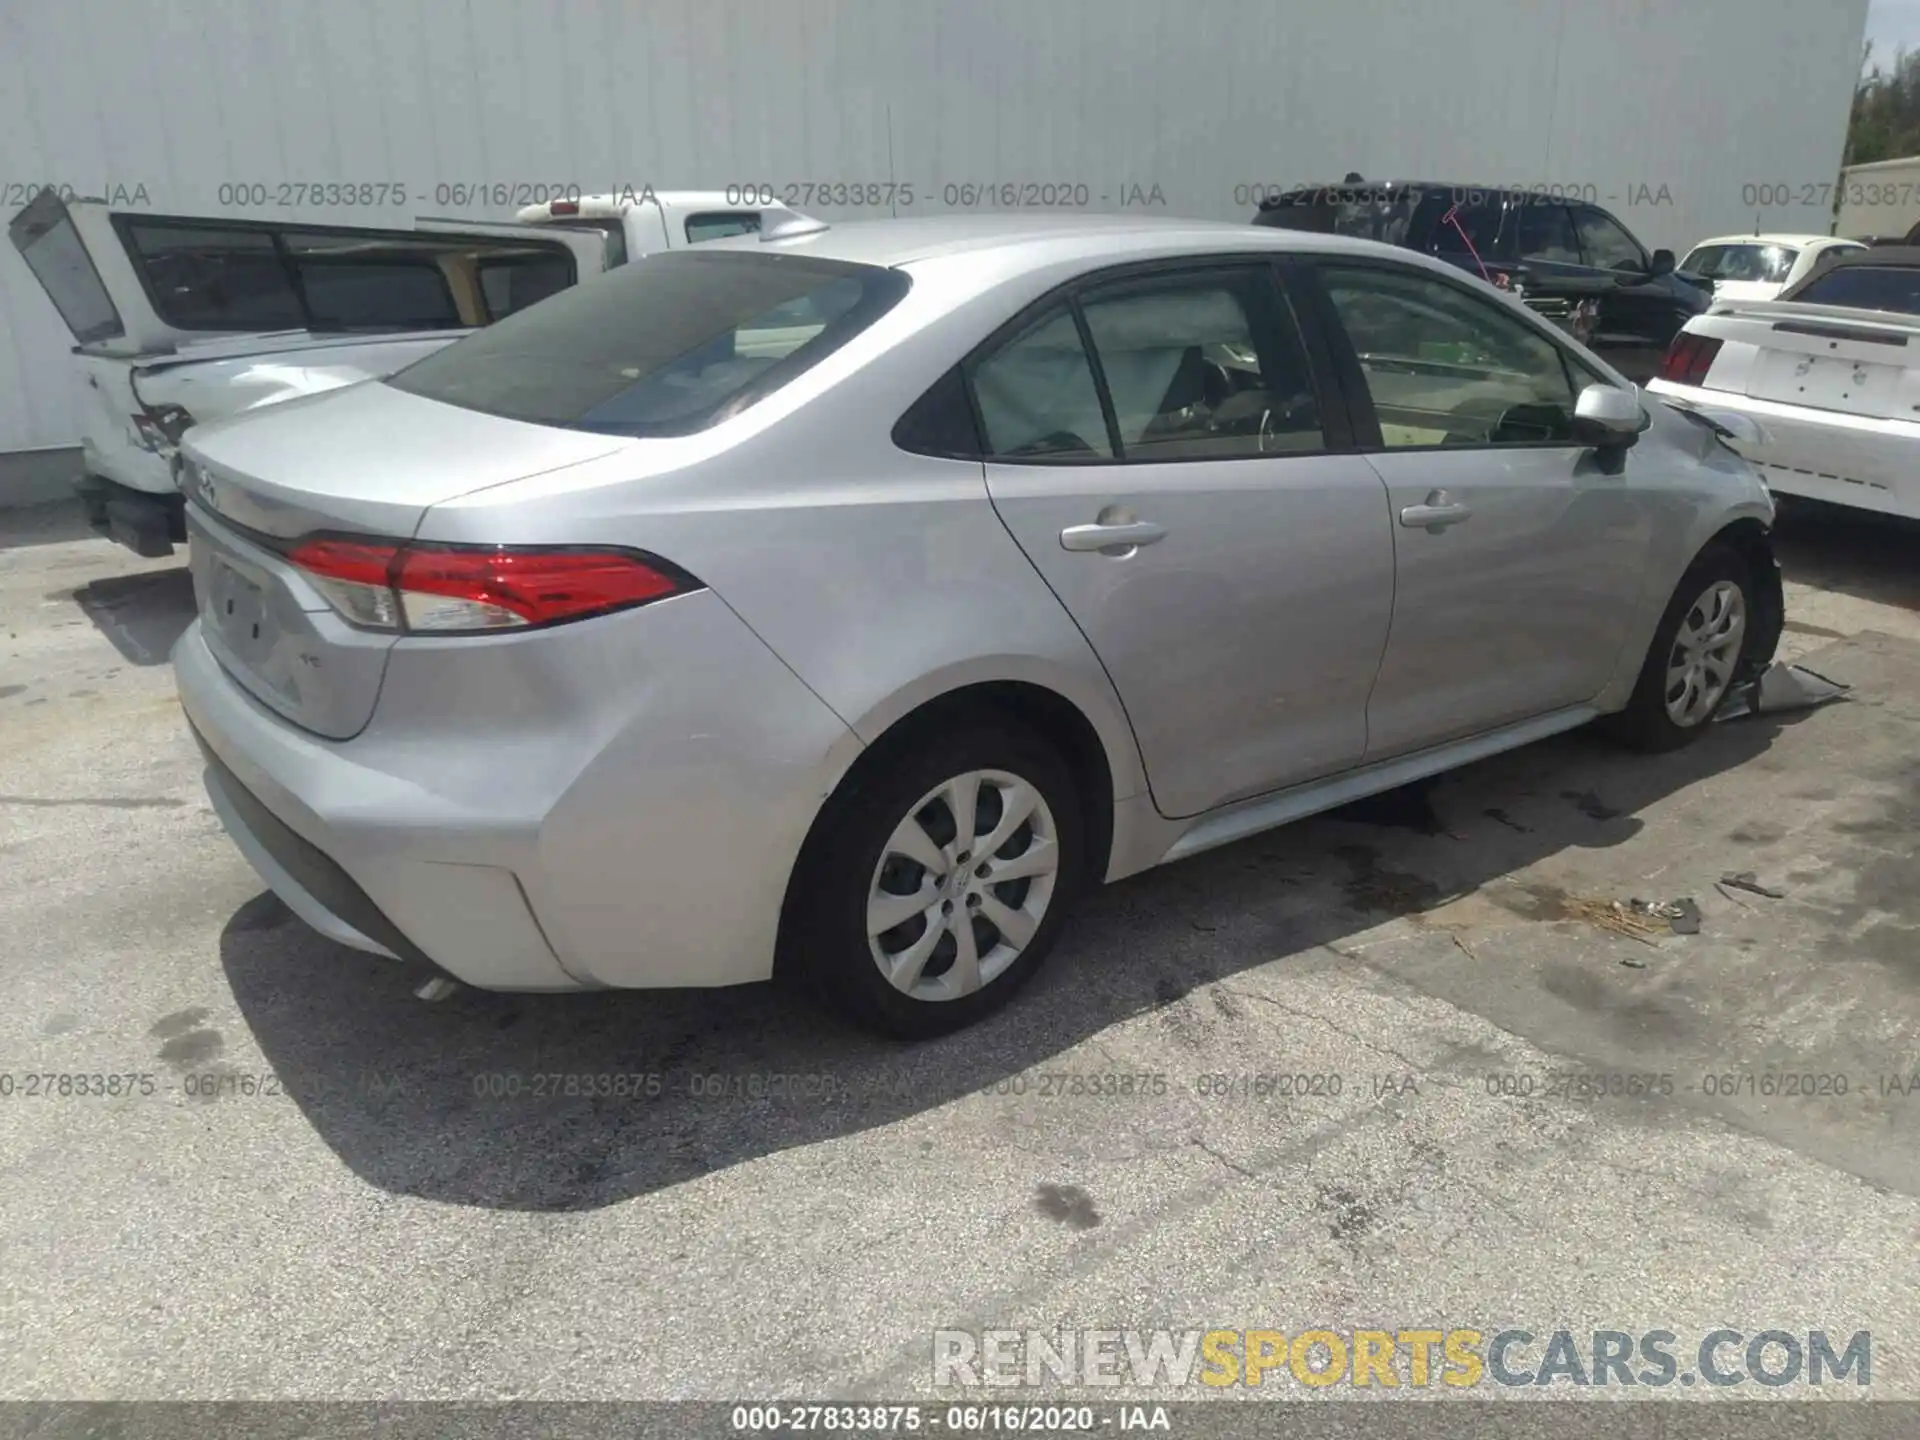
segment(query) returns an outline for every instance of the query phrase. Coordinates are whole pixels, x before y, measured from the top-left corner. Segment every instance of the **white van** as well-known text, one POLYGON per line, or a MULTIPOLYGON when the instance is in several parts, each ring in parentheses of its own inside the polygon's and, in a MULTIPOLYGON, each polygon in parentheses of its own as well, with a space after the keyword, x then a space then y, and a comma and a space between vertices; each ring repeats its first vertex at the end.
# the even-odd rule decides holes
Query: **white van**
POLYGON ((534 206, 513 223, 423 219, 404 229, 149 214, 42 192, 12 218, 8 234, 71 332, 84 468, 78 487, 93 527, 143 556, 166 556, 184 539, 182 502, 173 476, 176 445, 187 427, 277 401, 389 375, 461 336, 590 276, 644 254, 728 235, 814 223, 780 206, 726 205, 720 192, 656 192, 648 190, 534 206))

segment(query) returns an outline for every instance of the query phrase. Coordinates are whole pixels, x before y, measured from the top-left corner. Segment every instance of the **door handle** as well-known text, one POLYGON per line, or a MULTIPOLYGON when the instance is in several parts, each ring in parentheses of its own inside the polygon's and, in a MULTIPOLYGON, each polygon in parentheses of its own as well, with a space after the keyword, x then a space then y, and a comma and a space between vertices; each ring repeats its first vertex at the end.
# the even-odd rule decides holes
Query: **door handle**
POLYGON ((1456 501, 1444 490, 1435 490, 1428 495, 1424 503, 1405 507, 1400 512, 1400 524, 1410 528, 1423 528, 1432 533, 1439 533, 1448 527, 1469 519, 1472 513, 1470 507, 1456 501))
POLYGON ((1150 522, 1136 521, 1124 523, 1094 523, 1067 527, 1060 532, 1060 543, 1063 549, 1073 552, 1092 552, 1119 553, 1162 540, 1167 532, 1163 526, 1150 522))

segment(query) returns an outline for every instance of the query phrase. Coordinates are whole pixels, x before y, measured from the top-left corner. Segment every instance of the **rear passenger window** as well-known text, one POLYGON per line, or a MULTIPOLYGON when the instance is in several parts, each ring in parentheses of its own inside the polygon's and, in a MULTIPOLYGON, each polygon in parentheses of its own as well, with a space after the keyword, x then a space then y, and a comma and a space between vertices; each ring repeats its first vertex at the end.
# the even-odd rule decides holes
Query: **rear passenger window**
POLYGON ((957 367, 944 376, 904 414, 894 429, 892 439, 902 449, 916 454, 954 458, 978 458, 981 448, 963 376, 957 367))
POLYGON ((574 267, 569 256, 553 254, 480 261, 478 273, 490 320, 495 320, 522 309, 570 286, 574 280, 574 267))
POLYGON ((1110 459, 1113 452, 1091 366, 1071 311, 1063 305, 1034 322, 1009 342, 969 367, 968 378, 978 405, 988 455, 1003 459, 1110 459))
POLYGON ((452 293, 438 267, 431 263, 318 263, 301 267, 302 284, 313 327, 321 329, 427 329, 457 327, 462 324, 452 293))
POLYGON ((1431 203, 1437 208, 1428 245, 1430 252, 1439 256, 1465 256, 1477 261, 1494 257, 1503 213, 1498 207, 1487 204, 1456 204, 1443 197, 1431 203))
POLYGON ((303 328, 307 317, 273 236, 264 230, 196 226, 135 219, 125 223, 129 249, 143 273, 155 312, 163 322, 178 329, 222 331, 268 331, 303 328))
POLYGON ((1326 449, 1308 362, 1295 326, 1264 269, 1187 274, 1132 281, 1090 293, 1081 303, 1112 406, 1124 458, 1131 460, 1202 460, 1326 449))
POLYGON ((1583 258, 1570 216, 1563 205, 1556 203, 1523 203, 1518 206, 1517 237, 1521 258, 1573 265, 1583 265, 1583 258))

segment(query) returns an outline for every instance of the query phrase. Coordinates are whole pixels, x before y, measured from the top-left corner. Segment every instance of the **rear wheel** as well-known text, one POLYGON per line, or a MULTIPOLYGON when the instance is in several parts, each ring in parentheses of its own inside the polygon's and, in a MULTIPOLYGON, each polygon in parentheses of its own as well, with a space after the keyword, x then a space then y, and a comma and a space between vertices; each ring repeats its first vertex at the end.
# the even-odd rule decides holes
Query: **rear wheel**
POLYGON ((808 846, 789 898, 787 941, 795 964, 839 1007, 867 1026, 904 1039, 930 1036, 969 1025, 1003 1003, 1032 975, 1051 948, 1082 876, 1084 824, 1071 771, 1053 749, 1023 728, 1006 722, 973 722, 895 746, 833 803, 808 846))
POLYGON ((1746 652, 1753 605, 1753 584, 1750 567, 1736 551, 1718 544, 1703 551, 1683 577, 1659 625, 1628 707, 1607 722, 1612 734, 1636 748, 1652 751, 1673 750, 1692 742, 1707 728, 1737 675, 1746 652))

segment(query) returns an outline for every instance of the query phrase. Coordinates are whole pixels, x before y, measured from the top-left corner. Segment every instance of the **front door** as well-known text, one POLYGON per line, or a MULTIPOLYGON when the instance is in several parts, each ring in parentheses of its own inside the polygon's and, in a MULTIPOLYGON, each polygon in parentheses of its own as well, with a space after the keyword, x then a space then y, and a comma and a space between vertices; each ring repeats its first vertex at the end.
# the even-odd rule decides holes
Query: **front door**
POLYGON ((1570 435, 1576 388, 1598 380, 1527 318, 1447 277, 1402 265, 1327 263, 1319 269, 1356 397, 1369 412, 1356 421, 1389 494, 1396 554, 1395 604, 1390 636, 1368 709, 1369 759, 1385 758, 1586 702, 1605 687, 1625 642, 1654 521, 1630 455, 1624 474, 1609 474, 1570 435))
POLYGON ((1331 453, 1338 419, 1317 384, 1293 312, 1265 262, 1219 263, 1098 281, 1059 303, 966 367, 989 452, 986 483, 1003 522, 1085 633, 1114 682, 1140 744, 1153 798, 1160 812, 1178 818, 1354 765, 1366 751, 1366 708, 1391 610, 1393 542, 1382 480, 1358 453, 1331 453))

